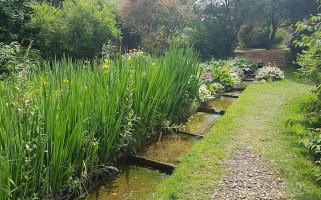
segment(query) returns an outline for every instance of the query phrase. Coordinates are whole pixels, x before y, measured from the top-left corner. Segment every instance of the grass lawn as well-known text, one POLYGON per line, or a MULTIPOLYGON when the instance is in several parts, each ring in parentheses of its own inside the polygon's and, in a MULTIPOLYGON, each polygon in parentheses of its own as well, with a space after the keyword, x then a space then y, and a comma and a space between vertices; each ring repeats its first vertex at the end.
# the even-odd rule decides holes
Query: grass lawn
POLYGON ((295 80, 293 76, 293 67, 288 65, 286 71, 287 77, 285 80, 272 83, 250 85, 243 93, 241 97, 232 105, 228 111, 211 130, 202 141, 198 142, 182 160, 180 166, 175 171, 173 175, 160 186, 158 191, 154 195, 153 199, 211 199, 215 189, 219 187, 219 181, 230 172, 226 170, 224 162, 226 158, 236 150, 249 149, 255 153, 263 156, 265 163, 271 167, 275 173, 279 175, 286 184, 287 199, 321 199, 321 187, 314 181, 315 179, 313 172, 315 168, 307 151, 298 142, 298 138, 295 132, 300 127, 286 128, 285 121, 289 118, 296 117, 301 114, 296 111, 300 103, 305 101, 312 97, 310 92, 313 86, 309 84, 295 80))

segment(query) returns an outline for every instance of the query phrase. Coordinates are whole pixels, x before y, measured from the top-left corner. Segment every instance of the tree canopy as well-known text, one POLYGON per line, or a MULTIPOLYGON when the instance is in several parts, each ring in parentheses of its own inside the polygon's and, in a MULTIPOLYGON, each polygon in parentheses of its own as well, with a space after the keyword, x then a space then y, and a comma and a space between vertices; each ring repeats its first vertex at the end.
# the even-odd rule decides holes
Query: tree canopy
POLYGON ((148 51, 157 51, 161 50, 175 40, 178 43, 190 44, 200 51, 203 57, 220 56, 230 55, 238 45, 247 43, 245 47, 273 48, 282 42, 291 29, 285 31, 283 27, 292 27, 299 20, 306 18, 311 14, 317 14, 318 3, 314 0, 156 0, 95 0, 91 1, 79 0, 48 0, 44 1, 36 0, 8 0, 0 2, 0 41, 7 44, 14 41, 28 45, 30 40, 35 40, 34 44, 42 53, 46 57, 62 56, 64 54, 78 58, 98 56, 102 46, 111 40, 114 45, 121 45, 126 48, 134 48, 141 45, 148 51))

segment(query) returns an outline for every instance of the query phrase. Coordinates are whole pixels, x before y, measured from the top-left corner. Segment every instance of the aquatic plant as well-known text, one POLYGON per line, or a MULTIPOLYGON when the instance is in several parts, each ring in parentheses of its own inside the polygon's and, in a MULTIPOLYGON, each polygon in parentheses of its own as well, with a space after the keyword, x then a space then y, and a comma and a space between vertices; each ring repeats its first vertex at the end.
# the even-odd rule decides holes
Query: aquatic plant
POLYGON ((111 166, 116 166, 115 160, 128 152, 134 151, 142 141, 154 136, 164 123, 175 122, 176 118, 188 109, 198 94, 197 65, 197 57, 190 48, 178 49, 172 46, 161 58, 153 58, 148 55, 128 58, 120 55, 113 60, 105 60, 101 62, 75 61, 64 59, 60 61, 46 62, 42 69, 36 69, 27 73, 23 77, 11 76, 0 84, 0 200, 13 199, 62 198, 61 194, 82 194, 94 175, 106 170, 111 166))

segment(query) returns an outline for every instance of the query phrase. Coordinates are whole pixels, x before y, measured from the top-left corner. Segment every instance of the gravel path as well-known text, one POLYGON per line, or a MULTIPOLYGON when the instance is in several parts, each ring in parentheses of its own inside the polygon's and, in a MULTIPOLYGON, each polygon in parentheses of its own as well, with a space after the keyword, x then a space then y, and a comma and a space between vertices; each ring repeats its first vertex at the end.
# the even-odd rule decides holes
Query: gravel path
POLYGON ((272 170, 265 164, 263 162, 261 157, 252 153, 250 150, 244 150, 240 151, 236 151, 226 162, 228 169, 232 172, 229 176, 224 179, 220 181, 221 188, 215 191, 211 199, 227 199, 231 200, 238 199, 260 199, 283 200, 285 195, 284 190, 284 184, 277 175, 273 174, 272 170))

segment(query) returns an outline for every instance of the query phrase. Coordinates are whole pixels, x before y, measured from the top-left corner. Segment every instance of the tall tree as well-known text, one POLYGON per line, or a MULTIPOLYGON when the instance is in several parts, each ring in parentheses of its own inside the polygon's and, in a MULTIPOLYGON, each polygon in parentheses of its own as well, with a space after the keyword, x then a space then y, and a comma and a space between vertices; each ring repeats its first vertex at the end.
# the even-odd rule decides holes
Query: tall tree
POLYGON ((276 35, 278 28, 283 25, 288 27, 290 23, 295 24, 296 21, 301 20, 308 16, 317 12, 317 4, 315 0, 260 0, 258 6, 257 11, 257 20, 261 20, 265 25, 267 29, 266 42, 266 48, 268 49, 272 48, 276 35))
MULTIPOLYGON (((207 34, 212 36, 212 40, 221 40, 214 43, 213 45, 218 45, 222 55, 228 55, 232 54, 236 44, 237 40, 237 36, 240 30, 241 25, 252 15, 255 9, 256 0, 200 0, 195 3, 195 11, 198 15, 202 21, 202 23, 207 31, 211 31, 207 34)), ((217 53, 214 50, 213 54, 217 53)))
POLYGON ((123 21, 123 26, 127 31, 131 35, 135 36, 144 47, 150 50, 162 48, 168 45, 172 40, 176 33, 180 32, 185 26, 186 24, 193 16, 190 10, 190 5, 187 1, 173 0, 125 0, 122 5, 122 10, 121 10, 123 21))
POLYGON ((32 10, 32 9, 27 6, 29 2, 29 0, 7 0, 3 1, 0 1, 0 42, 9 43, 13 41, 18 41, 20 42, 27 38, 28 31, 25 26, 25 23, 29 20, 29 16, 32 10))

